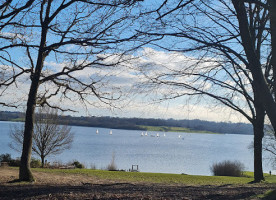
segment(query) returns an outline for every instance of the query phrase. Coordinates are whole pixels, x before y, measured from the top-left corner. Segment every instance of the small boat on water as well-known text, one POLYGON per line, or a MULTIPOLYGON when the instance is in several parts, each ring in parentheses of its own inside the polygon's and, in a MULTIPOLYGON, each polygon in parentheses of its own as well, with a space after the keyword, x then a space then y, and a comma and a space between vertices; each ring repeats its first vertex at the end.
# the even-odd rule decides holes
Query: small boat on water
POLYGON ((141 136, 144 136, 144 133, 142 131, 141 136))
POLYGON ((157 132, 156 137, 160 137, 159 132, 158 134, 157 132))
POLYGON ((112 131, 111 129, 109 134, 112 135, 112 131))
POLYGON ((148 133, 146 131, 144 135, 147 136, 148 136, 148 133))
POLYGON ((96 133, 97 135, 99 132, 97 128, 96 133))
POLYGON ((164 134, 164 138, 166 136, 165 132, 164 134))
POLYGON ((181 138, 181 135, 177 136, 180 138, 181 138))

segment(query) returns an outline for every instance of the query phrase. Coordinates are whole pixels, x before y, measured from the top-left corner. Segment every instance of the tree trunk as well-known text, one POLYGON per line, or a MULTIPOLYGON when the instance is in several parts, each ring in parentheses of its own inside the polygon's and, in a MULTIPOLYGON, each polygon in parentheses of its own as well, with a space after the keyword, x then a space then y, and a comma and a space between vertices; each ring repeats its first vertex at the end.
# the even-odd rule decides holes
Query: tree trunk
POLYGON ((41 156, 41 165, 42 163, 41 167, 44 168, 45 162, 45 157, 43 156, 41 156))
POLYGON ((254 182, 259 182, 263 180, 264 180, 262 164, 262 148, 263 130, 263 125, 262 125, 259 123, 254 123, 253 128, 254 126, 254 182))
POLYGON ((47 26, 43 26, 42 28, 41 41, 39 49, 35 72, 32 76, 31 80, 32 80, 27 103, 27 108, 25 120, 25 127, 24 134, 23 147, 21 159, 21 163, 19 173, 19 180, 24 181, 34 181, 34 178, 31 172, 30 167, 31 156, 32 146, 32 139, 33 135, 34 119, 35 109, 36 105, 37 93, 39 86, 39 81, 44 62, 46 55, 44 51, 44 47, 46 43, 47 30, 47 26))
POLYGON ((274 82, 273 84, 274 98, 276 98, 276 79, 275 81, 276 73, 276 1, 274 0, 268 0, 269 5, 270 23, 271 42, 272 55, 271 59, 271 63, 273 70, 274 82))
POLYGON ((256 91, 256 82, 254 81, 252 85, 253 86, 254 96, 254 106, 256 111, 256 115, 253 122, 254 138, 254 182, 260 182, 260 181, 264 180, 262 164, 262 140, 264 136, 264 122, 265 112, 264 107, 260 98, 257 92, 256 91))
POLYGON ((37 83, 36 85, 32 82, 29 94, 25 119, 25 128, 24 133, 23 148, 21 157, 21 161, 19 175, 19 179, 22 181, 34 181, 34 178, 31 172, 30 167, 31 156, 32 148, 33 127, 34 116, 34 112, 36 103, 36 97, 38 85, 37 83))
MULTIPOLYGON (((34 114, 36 103, 37 96, 37 92, 39 87, 39 82, 45 58, 47 54, 45 49, 44 48, 46 44, 48 27, 49 21, 49 17, 50 9, 52 1, 48 1, 47 9, 45 19, 42 23, 42 28, 41 33, 40 44, 38 52, 37 61, 34 74, 32 72, 31 79, 31 85, 28 98, 27 104, 27 108, 25 122, 24 138, 23 143, 23 147, 21 159, 21 163, 19 173, 19 179, 22 181, 34 181, 34 178, 31 172, 30 167, 31 156, 32 146, 32 142, 34 122, 34 114)), ((43 9, 40 11, 43 12, 43 9)), ((42 12, 41 15, 43 14, 42 12)))
MULTIPOLYGON (((276 74, 276 1, 274 0, 268 0, 269 5, 270 23, 271 44, 272 54, 271 60, 271 64, 273 69, 274 81, 275 82, 275 81, 276 77, 275 78, 276 74)), ((268 104, 266 111, 274 130, 276 137, 276 112, 273 112, 274 110, 275 109, 271 110, 270 109, 268 104)), ((274 98, 276 98, 276 89, 274 88, 274 94, 274 98)), ((273 86, 276 87, 276 83, 273 84, 275 85, 273 86)), ((275 101, 274 104, 275 105, 276 105, 275 101)))

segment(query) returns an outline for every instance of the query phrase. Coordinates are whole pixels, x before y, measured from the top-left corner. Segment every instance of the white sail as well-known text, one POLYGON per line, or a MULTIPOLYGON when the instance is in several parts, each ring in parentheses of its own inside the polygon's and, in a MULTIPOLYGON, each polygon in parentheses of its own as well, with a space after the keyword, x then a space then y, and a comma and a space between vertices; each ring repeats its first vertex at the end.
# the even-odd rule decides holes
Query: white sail
POLYGON ((96 133, 97 135, 99 132, 97 128, 96 133))

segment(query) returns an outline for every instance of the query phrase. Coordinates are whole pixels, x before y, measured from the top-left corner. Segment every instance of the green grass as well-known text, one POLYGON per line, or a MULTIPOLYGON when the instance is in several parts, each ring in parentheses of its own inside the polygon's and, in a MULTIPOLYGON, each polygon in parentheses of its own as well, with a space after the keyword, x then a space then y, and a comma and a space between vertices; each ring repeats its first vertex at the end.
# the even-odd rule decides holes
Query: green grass
MULTIPOLYGON (((269 175, 268 173, 264 173, 264 175, 265 181, 263 182, 268 183, 276 183, 276 175, 269 175)), ((254 173, 252 172, 244 172, 244 176, 249 178, 253 178, 254 177, 254 173)))
MULTIPOLYGON (((245 177, 237 177, 215 176, 208 176, 186 175, 175 174, 155 173, 133 172, 111 171, 98 170, 84 169, 45 169, 37 168, 32 170, 35 171, 51 173, 76 174, 80 174, 93 177, 100 179, 117 181, 134 182, 152 183, 173 184, 196 185, 214 185, 237 184, 246 184, 254 180, 250 173, 245 177)), ((276 177, 272 175, 269 182, 272 183, 276 183, 276 177)))
POLYGON ((276 183, 276 175, 271 175, 271 176, 268 174, 264 174, 265 178, 265 182, 270 183, 276 183))
POLYGON ((178 132, 195 133, 202 133, 217 134, 209 131, 190 130, 192 129, 181 127, 176 127, 160 126, 145 126, 141 125, 138 127, 148 131, 152 131, 169 132, 178 132))
POLYGON ((16 119, 11 119, 12 122, 24 122, 25 120, 25 118, 14 118, 16 119))

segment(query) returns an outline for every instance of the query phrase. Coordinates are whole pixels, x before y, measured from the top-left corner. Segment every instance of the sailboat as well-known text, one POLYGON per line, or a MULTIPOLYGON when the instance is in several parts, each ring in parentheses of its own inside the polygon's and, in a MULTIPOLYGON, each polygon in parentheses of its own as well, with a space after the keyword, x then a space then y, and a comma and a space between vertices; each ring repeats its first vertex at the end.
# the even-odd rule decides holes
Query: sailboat
POLYGON ((149 133, 145 132, 145 136, 148 136, 148 134, 149 133))
POLYGON ((99 132, 97 128, 96 133, 97 135, 99 132))
POLYGON ((164 138, 166 136, 165 132, 164 134, 164 138))
POLYGON ((112 135, 112 131, 111 129, 109 134, 112 135))
POLYGON ((142 131, 141 136, 144 136, 144 133, 142 131))
POLYGON ((157 132, 156 137, 159 137, 159 133, 158 134, 157 132))

